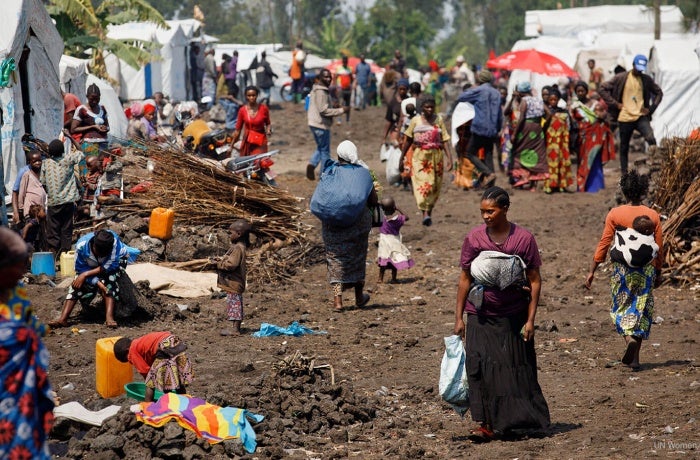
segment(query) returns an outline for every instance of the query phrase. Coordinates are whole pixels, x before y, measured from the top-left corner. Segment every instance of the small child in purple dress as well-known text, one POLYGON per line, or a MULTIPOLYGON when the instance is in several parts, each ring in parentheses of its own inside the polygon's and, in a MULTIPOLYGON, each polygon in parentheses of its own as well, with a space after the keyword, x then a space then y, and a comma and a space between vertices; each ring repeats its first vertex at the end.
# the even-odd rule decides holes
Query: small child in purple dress
POLYGON ((377 262, 380 269, 378 283, 383 283, 384 275, 387 268, 391 269, 392 276, 390 283, 396 283, 397 271, 407 269, 414 266, 414 262, 410 255, 410 251, 402 244, 401 239, 400 229, 409 218, 400 210, 396 206, 392 197, 385 197, 380 203, 385 215, 384 220, 380 228, 379 242, 378 247, 378 258, 377 262))

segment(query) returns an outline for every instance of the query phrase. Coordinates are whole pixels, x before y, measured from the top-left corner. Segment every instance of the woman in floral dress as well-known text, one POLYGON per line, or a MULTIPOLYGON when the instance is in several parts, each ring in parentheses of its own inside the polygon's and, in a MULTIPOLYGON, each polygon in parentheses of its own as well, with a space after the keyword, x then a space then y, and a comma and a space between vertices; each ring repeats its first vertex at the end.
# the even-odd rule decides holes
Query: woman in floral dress
POLYGON ((549 193, 560 191, 565 192, 574 183, 572 170, 569 144, 570 142, 570 120, 568 111, 564 108, 558 106, 561 99, 559 91, 554 87, 548 97, 548 112, 545 132, 546 144, 547 161, 549 169, 549 178, 544 181, 544 192, 549 193))
POLYGON ((447 171, 451 171, 453 160, 448 145, 450 137, 445 127, 443 119, 435 113, 436 102, 432 96, 425 96, 421 102, 422 111, 420 115, 413 118, 405 132, 405 139, 399 164, 402 171, 404 158, 410 147, 413 146, 413 156, 411 165, 413 190, 417 205, 423 214, 423 225, 428 226, 432 225, 432 211, 439 197, 443 179, 445 153, 448 161, 447 171))

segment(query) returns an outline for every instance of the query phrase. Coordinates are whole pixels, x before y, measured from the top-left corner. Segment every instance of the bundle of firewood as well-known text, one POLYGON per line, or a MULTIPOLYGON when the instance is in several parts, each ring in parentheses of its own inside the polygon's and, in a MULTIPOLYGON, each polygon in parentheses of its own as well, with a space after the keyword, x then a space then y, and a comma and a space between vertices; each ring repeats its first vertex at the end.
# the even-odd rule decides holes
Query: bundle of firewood
POLYGON ((665 139, 663 147, 656 149, 651 158, 652 162, 661 164, 657 172, 652 172, 653 190, 652 203, 664 218, 662 225, 664 238, 665 260, 665 276, 669 281, 680 284, 695 283, 700 279, 700 141, 682 138, 665 139))

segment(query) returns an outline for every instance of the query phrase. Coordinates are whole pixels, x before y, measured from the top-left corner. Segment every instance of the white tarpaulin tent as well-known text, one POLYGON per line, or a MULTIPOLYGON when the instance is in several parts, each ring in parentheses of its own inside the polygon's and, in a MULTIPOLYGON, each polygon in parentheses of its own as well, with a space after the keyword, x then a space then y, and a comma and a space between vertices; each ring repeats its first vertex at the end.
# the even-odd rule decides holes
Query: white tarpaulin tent
POLYGON ((41 1, 37 0, 2 0, 3 13, 0 17, 0 62, 11 57, 16 61, 17 69, 13 72, 14 84, 10 87, 0 89, 0 100, 4 121, 2 129, 2 160, 0 170, 7 194, 11 189, 18 169, 26 164, 21 139, 26 132, 30 132, 36 137, 48 142, 60 135, 63 122, 63 101, 60 93, 59 80, 59 62, 64 46, 63 41, 41 1))
MULTIPOLYGON (((119 83, 118 93, 121 98, 127 100, 142 100, 152 96, 154 92, 163 91, 163 85, 161 69, 165 63, 161 56, 160 51, 157 47, 153 52, 153 59, 148 63, 139 69, 134 68, 119 59, 114 55, 108 53, 105 57, 105 62, 109 76, 119 83)), ((156 32, 156 27, 153 23, 141 22, 133 22, 119 25, 109 25, 107 34, 109 38, 126 41, 159 43, 156 32)))
POLYGON ((652 125, 657 141, 665 137, 674 136, 688 136, 692 130, 700 125, 700 58, 694 49, 699 45, 700 37, 696 36, 683 40, 660 40, 655 42, 650 54, 647 72, 663 90, 664 96, 662 101, 652 118, 652 125))
POLYGON ((161 45, 160 54, 163 61, 161 64, 162 92, 172 100, 184 100, 187 96, 187 47, 190 42, 182 29, 179 25, 175 24, 168 29, 156 28, 156 36, 157 40, 161 45))
MULTIPOLYGON (((535 37, 542 35, 565 37, 574 37, 582 31, 593 29, 603 32, 648 33, 653 35, 654 29, 654 13, 651 7, 640 5, 607 5, 599 6, 550 10, 536 10, 526 11, 525 20, 525 37, 535 37)), ((681 10, 676 6, 661 6, 661 26, 662 36, 666 33, 683 33, 683 16, 681 10)))
POLYGON ((94 83, 100 88, 101 98, 100 103, 105 106, 108 116, 110 127, 110 135, 122 139, 127 137, 128 121, 124 113, 122 105, 114 88, 105 81, 89 73, 87 66, 87 61, 66 55, 62 55, 60 62, 60 84, 63 91, 75 94, 81 101, 85 102, 86 98, 86 91, 87 87, 94 83))
POLYGON ((199 29, 198 22, 184 21, 168 21, 169 29, 164 29, 151 22, 132 22, 114 26, 109 26, 108 35, 112 39, 147 41, 159 45, 158 51, 154 55, 154 59, 141 69, 135 69, 114 56, 106 57, 108 72, 111 77, 119 82, 119 96, 126 100, 146 99, 156 92, 161 91, 172 100, 183 100, 187 98, 187 80, 188 68, 187 47, 194 32, 199 29))

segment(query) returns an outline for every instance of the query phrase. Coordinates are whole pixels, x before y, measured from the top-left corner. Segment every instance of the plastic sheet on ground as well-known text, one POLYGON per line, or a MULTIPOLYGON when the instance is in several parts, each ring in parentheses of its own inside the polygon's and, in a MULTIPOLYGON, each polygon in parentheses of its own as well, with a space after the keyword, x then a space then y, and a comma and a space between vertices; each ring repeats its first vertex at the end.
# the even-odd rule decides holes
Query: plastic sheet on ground
POLYGON ((118 405, 111 405, 99 411, 93 411, 89 410, 76 401, 73 401, 56 407, 53 411, 54 416, 57 418, 61 417, 95 426, 101 426, 105 420, 117 414, 122 407, 118 405))
POLYGON ((290 336, 298 336, 310 334, 325 334, 325 331, 316 331, 301 325, 295 321, 286 328, 272 324, 266 323, 261 323, 260 330, 252 334, 255 337, 265 337, 285 335, 290 336))

